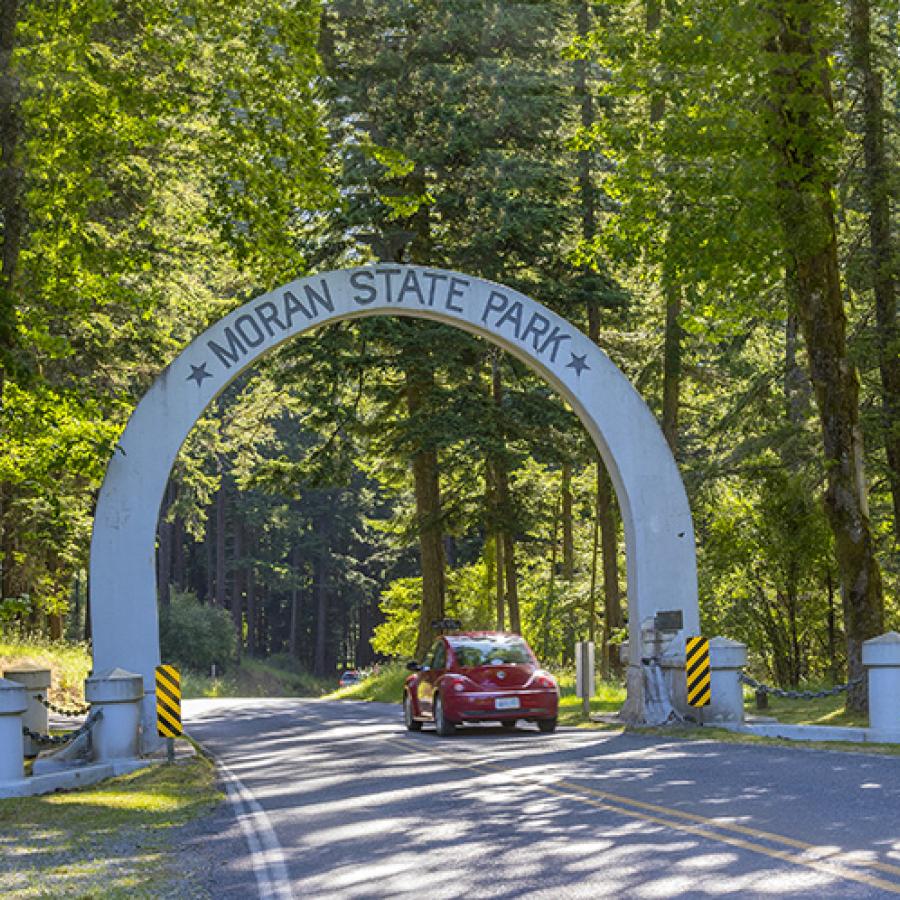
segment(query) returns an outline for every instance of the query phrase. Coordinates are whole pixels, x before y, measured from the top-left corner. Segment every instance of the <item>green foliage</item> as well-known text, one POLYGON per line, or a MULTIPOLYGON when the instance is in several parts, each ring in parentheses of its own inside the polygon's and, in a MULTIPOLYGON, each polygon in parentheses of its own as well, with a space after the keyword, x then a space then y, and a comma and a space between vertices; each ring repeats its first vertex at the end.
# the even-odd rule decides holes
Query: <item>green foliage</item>
POLYGON ((160 612, 160 635, 161 657, 164 662, 174 664, 193 671, 208 672, 214 663, 220 671, 226 671, 234 662, 236 653, 235 636, 230 616, 225 610, 209 605, 203 605, 190 593, 173 593, 169 606, 160 612))
POLYGON ((386 620, 375 628, 371 643, 375 652, 387 656, 398 656, 412 658, 415 653, 418 636, 419 607, 421 602, 421 577, 396 579, 384 593, 380 608, 386 620))

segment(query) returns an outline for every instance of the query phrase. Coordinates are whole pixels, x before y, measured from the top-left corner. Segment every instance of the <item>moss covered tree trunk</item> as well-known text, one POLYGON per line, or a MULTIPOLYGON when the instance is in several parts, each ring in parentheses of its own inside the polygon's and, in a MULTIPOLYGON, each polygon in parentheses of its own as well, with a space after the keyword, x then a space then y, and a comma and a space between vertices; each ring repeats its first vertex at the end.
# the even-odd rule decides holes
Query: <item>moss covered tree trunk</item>
MULTIPOLYGON (((15 286, 24 222, 24 212, 22 204, 22 172, 16 161, 21 134, 21 121, 19 113, 19 85, 13 66, 13 55, 19 12, 18 0, 0 0, 0 438, 3 432, 4 398, 6 376, 13 362, 16 339, 15 316, 15 286)), ((7 522, 11 487, 0 481, 0 598, 13 596, 12 567, 10 563, 13 550, 12 529, 7 522)))
POLYGON ((874 62, 871 32, 871 13, 869 0, 851 0, 849 7, 851 60, 862 108, 865 195, 867 200, 871 279, 875 302, 876 336, 882 390, 883 428, 889 480, 893 503, 895 539, 900 543, 900 328, 897 321, 896 289, 897 271, 896 243, 891 232, 891 183, 896 174, 889 165, 885 145, 885 121, 882 78, 874 62))
POLYGON ((767 48, 770 61, 770 141, 775 153, 777 201, 798 321, 807 350, 808 365, 820 419, 827 479, 825 498, 826 512, 834 537, 844 604, 849 677, 863 680, 849 692, 848 707, 861 712, 867 706, 867 693, 860 648, 865 640, 881 633, 884 624, 881 580, 868 513, 859 416, 858 377, 847 352, 845 312, 841 293, 830 166, 830 132, 833 122, 826 55, 817 40, 817 23, 828 18, 818 3, 764 0, 762 7, 772 28, 767 48))

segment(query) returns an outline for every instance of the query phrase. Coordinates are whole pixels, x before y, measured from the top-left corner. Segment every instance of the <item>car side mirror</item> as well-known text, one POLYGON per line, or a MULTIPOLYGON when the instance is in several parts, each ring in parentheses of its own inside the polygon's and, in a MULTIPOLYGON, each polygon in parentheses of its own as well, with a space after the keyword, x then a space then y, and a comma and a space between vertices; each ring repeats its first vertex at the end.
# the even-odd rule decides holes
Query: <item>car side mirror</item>
POLYGON ((416 671, 420 671, 422 667, 415 661, 413 660, 408 662, 406 666, 407 670, 415 672, 416 671))

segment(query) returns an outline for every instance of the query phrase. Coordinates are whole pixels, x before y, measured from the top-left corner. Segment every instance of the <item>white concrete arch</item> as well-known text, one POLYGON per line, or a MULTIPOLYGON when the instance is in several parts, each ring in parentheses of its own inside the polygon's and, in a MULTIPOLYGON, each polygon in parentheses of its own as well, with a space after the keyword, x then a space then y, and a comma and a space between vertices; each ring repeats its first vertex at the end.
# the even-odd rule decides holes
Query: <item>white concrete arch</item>
MULTIPOLYGON (((97 504, 91 548, 90 589, 95 672, 118 666, 142 674, 145 680, 145 735, 155 734, 154 669, 159 660, 155 549, 157 523, 164 490, 179 449, 206 407, 237 375, 269 351, 293 337, 330 322, 373 315, 403 315, 433 319, 468 330, 506 349, 538 372, 571 404, 590 434, 610 472, 623 517, 626 543, 631 660, 636 663, 642 654, 641 624, 661 610, 682 610, 682 635, 699 633, 694 533, 688 500, 675 462, 653 414, 627 379, 593 342, 558 315, 518 292, 478 278, 426 267, 383 264, 310 276, 282 286, 238 308, 201 334, 165 369, 134 410, 109 465, 97 504)), ((628 686, 642 683, 636 671, 628 686)))

